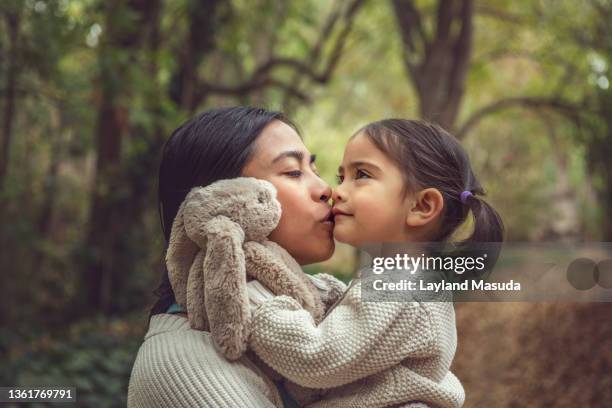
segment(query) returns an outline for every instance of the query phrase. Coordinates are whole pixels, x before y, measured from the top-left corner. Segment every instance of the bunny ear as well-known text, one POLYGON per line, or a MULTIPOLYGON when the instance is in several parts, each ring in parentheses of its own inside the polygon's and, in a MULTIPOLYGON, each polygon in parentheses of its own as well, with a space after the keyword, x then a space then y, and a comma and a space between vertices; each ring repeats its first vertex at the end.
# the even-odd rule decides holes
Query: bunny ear
POLYGON ((207 192, 210 186, 206 187, 194 187, 187 196, 184 202, 183 214, 185 231, 188 237, 193 241, 201 248, 206 248, 206 225, 211 216, 210 202, 210 194, 207 192))
POLYGON ((240 226, 224 216, 217 216, 206 224, 207 242, 206 253, 203 265, 203 278, 206 283, 204 300, 211 334, 215 343, 228 360, 236 360, 246 351, 250 325, 250 306, 246 282, 246 273, 243 248, 244 233, 240 226))
POLYGON ((194 329, 208 331, 210 330, 207 318, 205 302, 205 282, 203 272, 203 265, 205 253, 204 250, 200 250, 196 256, 190 270, 187 285, 187 309, 190 325, 194 329))
POLYGON ((189 273, 190 268, 197 253, 200 249, 187 235, 184 224, 183 212, 185 203, 181 204, 173 223, 168 247, 165 258, 170 282, 174 292, 177 303, 184 308, 187 306, 186 297, 189 273))

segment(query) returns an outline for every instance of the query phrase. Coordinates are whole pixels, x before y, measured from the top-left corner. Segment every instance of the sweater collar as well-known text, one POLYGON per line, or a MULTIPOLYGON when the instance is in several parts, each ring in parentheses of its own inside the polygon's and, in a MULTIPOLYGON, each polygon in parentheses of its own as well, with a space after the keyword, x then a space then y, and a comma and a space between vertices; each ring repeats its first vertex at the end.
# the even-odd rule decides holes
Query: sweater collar
POLYGON ((151 317, 148 331, 145 336, 145 340, 155 335, 167 332, 178 331, 191 330, 189 322, 187 318, 181 316, 163 313, 151 317))

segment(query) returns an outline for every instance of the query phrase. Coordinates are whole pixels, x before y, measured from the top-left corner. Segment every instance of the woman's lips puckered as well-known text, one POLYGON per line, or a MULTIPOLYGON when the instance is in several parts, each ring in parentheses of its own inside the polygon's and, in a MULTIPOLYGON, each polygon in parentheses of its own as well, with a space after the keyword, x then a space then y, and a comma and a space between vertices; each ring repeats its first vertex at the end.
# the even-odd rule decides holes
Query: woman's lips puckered
POLYGON ((332 211, 330 210, 327 214, 321 221, 322 224, 333 226, 334 222, 334 215, 332 211))

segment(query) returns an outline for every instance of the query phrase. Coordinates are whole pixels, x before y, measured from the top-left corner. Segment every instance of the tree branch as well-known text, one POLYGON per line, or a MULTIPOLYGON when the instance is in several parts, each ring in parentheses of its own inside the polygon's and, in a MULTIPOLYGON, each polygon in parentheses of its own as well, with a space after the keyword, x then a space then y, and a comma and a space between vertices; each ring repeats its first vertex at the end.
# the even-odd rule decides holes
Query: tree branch
POLYGON ((463 94, 465 85, 465 79, 469 67, 472 48, 473 26, 473 0, 463 0, 460 14, 461 28, 459 33, 453 46, 453 51, 454 57, 449 77, 448 94, 448 99, 451 101, 450 106, 458 106, 460 98, 463 94))
POLYGON ((507 11, 498 9, 485 4, 481 3, 475 6, 475 10, 477 14, 497 19, 504 22, 515 24, 520 24, 525 21, 520 16, 507 11))
POLYGON ((512 97, 498 100, 474 112, 463 124, 456 133, 457 138, 461 139, 481 121, 487 116, 494 114, 502 110, 514 107, 519 107, 539 109, 550 109, 556 111, 578 124, 581 122, 580 115, 585 112, 590 113, 598 113, 584 105, 580 105, 565 101, 559 98, 535 97, 512 97))
POLYGON ((305 101, 309 99, 307 95, 301 92, 290 85, 273 78, 266 77, 255 81, 247 82, 233 86, 223 85, 208 83, 203 86, 203 93, 221 95, 240 96, 270 86, 282 89, 290 93, 297 98, 305 101))
POLYGON ((354 0, 348 7, 343 19, 345 23, 344 27, 341 30, 330 54, 330 56, 327 62, 327 66, 322 71, 322 75, 319 75, 318 82, 323 83, 327 82, 331 76, 340 59, 349 34, 352 29, 354 22, 354 18, 357 12, 365 0, 354 0))
POLYGON ((439 0, 437 11, 436 22, 436 37, 434 41, 444 43, 446 42, 451 32, 451 26, 455 13, 455 7, 456 3, 452 0, 439 0))
POLYGON ((325 42, 329 37, 341 15, 338 11, 331 14, 322 30, 321 34, 309 54, 308 62, 292 58, 273 56, 254 70, 248 79, 239 84, 230 86, 220 85, 207 82, 201 83, 195 97, 197 105, 209 94, 236 95, 242 95, 267 86, 274 86, 282 89, 301 100, 308 100, 307 96, 296 88, 271 77, 272 71, 278 68, 291 68, 298 74, 306 76, 315 82, 320 83, 327 82, 338 63, 347 37, 351 30, 355 14, 365 0, 355 0, 350 3, 342 17, 345 24, 338 36, 327 62, 322 70, 318 72, 316 66, 325 42))
POLYGON ((429 42, 422 23, 422 19, 420 13, 415 7, 412 0, 394 0, 393 5, 397 22, 403 45, 402 50, 402 55, 404 63, 406 67, 412 76, 417 76, 416 67, 419 63, 416 58, 418 52, 418 48, 415 39, 418 36, 422 44, 423 53, 428 48, 429 42))
POLYGON ((425 47, 428 41, 422 22, 421 16, 411 0, 393 0, 393 4, 397 18, 402 39, 405 47, 410 49, 410 51, 415 52, 416 50, 416 44, 413 37, 413 33, 417 35, 425 47))

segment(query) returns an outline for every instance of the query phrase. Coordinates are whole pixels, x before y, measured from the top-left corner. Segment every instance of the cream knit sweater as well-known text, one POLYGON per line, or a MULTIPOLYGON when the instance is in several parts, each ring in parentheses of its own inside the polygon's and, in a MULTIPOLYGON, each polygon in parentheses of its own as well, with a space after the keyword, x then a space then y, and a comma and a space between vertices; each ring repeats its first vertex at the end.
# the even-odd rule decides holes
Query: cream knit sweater
MULTIPOLYGON (((304 387, 327 389, 322 394, 323 400, 312 403, 308 407, 362 407, 421 406, 457 408, 462 406, 465 398, 464 390, 459 381, 449 370, 456 348, 456 333, 454 308, 450 298, 440 298, 430 302, 364 302, 361 298, 361 280, 355 279, 342 299, 317 327, 310 314, 293 299, 286 296, 279 296, 262 303, 253 316, 250 345, 260 358, 286 378, 304 387)), ((440 296, 451 296, 447 293, 440 296)))
MULTIPOLYGON (((258 408, 282 407, 282 400, 275 385, 269 377, 245 355, 235 361, 228 361, 215 346, 212 336, 209 332, 191 329, 188 318, 167 314, 159 314, 151 317, 149 329, 139 350, 131 374, 128 390, 128 408, 169 407, 190 408, 199 407, 222 408, 249 407, 258 408)), ((274 297, 273 293, 257 281, 249 281, 247 285, 251 310, 255 309, 266 300, 274 297)), ((334 296, 335 289, 323 275, 308 276, 322 296, 334 296)))
POLYGON ((271 408, 282 405, 273 383, 245 356, 234 362, 229 362, 214 346, 210 333, 191 329, 187 318, 168 314, 158 314, 151 318, 149 330, 139 351, 132 372, 129 385, 127 406, 131 408, 151 408, 198 407, 213 408, 260 407, 271 408))
MULTIPOLYGON (((250 345, 265 362, 288 379, 302 386, 321 390, 317 392, 302 392, 304 405, 311 407, 440 407, 461 407, 465 397, 461 384, 449 370, 456 346, 453 304, 449 302, 362 302, 360 293, 362 283, 356 278, 343 298, 317 327, 310 314, 293 299, 286 296, 275 297, 257 282, 249 282, 250 305, 255 309, 250 345)), ((210 333, 191 329, 187 318, 166 314, 151 317, 149 330, 139 351, 133 368, 128 391, 128 407, 208 407, 213 408, 282 406, 277 390, 269 378, 245 356, 234 362, 229 362, 215 349, 210 333)), ((298 398, 303 390, 295 389, 294 396, 298 398)))

